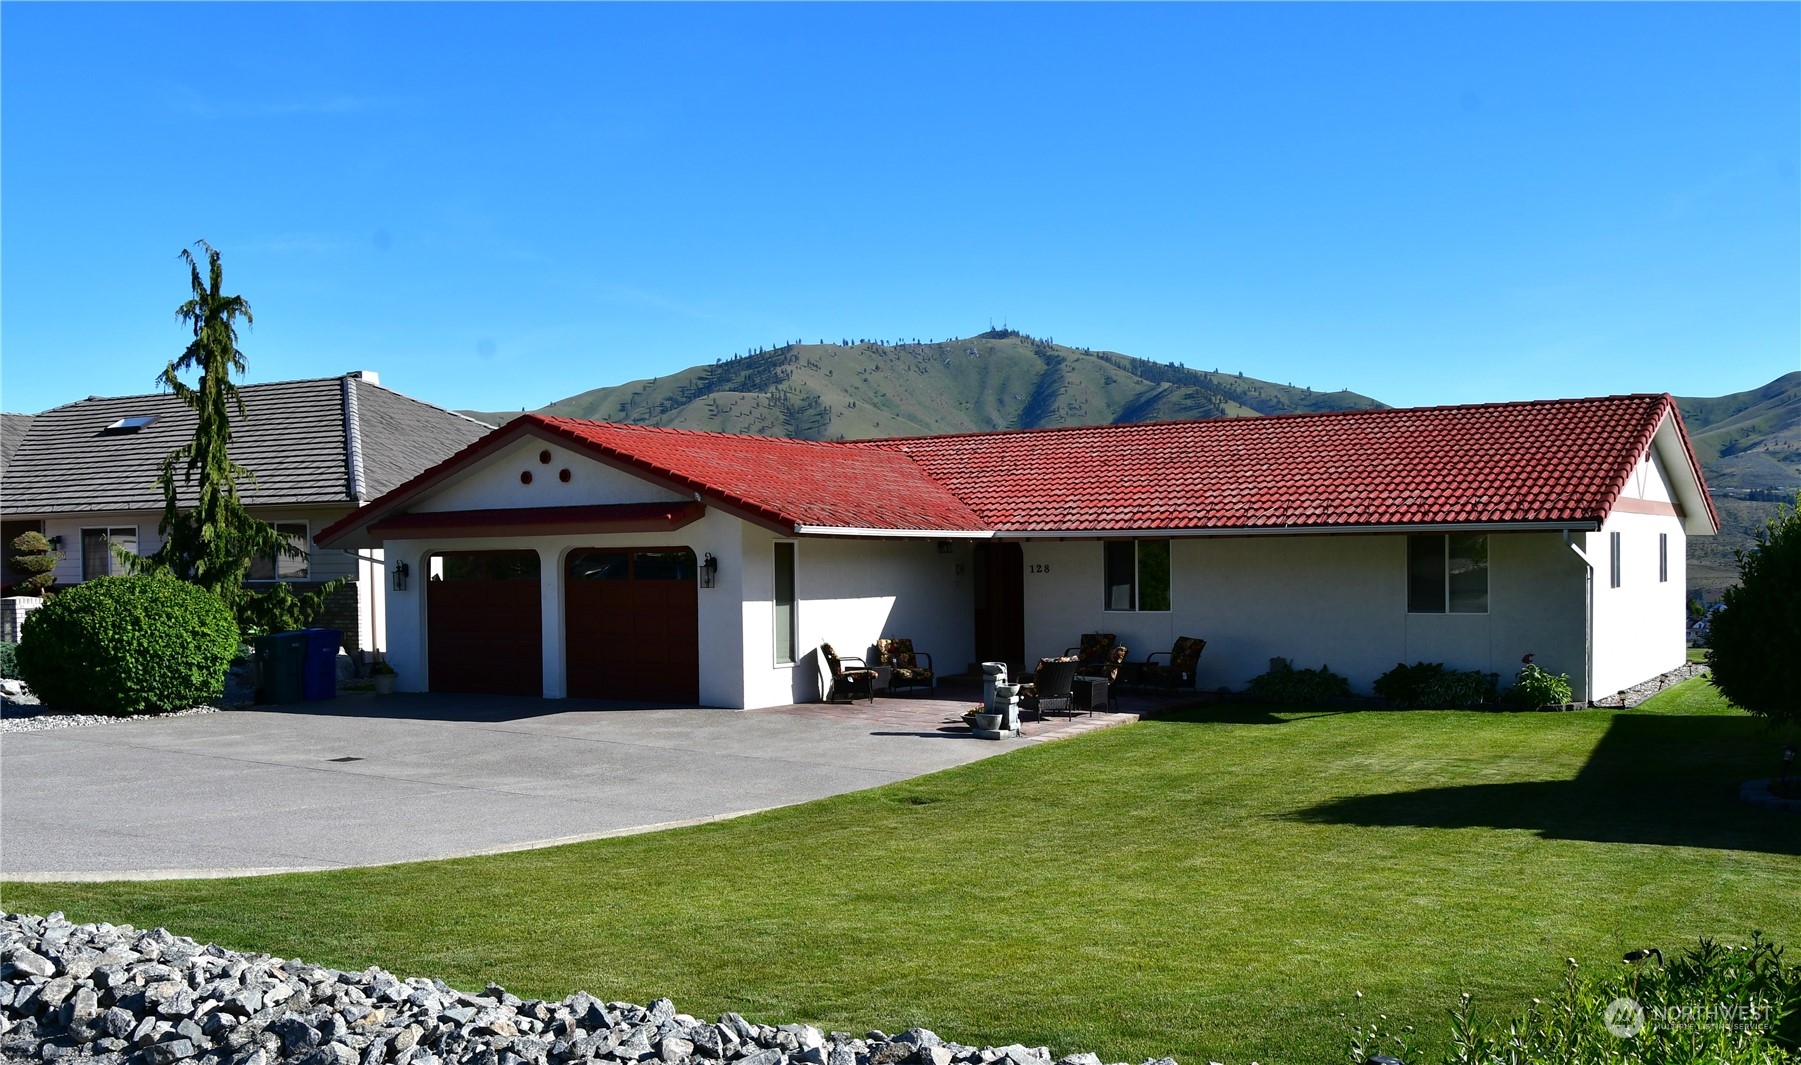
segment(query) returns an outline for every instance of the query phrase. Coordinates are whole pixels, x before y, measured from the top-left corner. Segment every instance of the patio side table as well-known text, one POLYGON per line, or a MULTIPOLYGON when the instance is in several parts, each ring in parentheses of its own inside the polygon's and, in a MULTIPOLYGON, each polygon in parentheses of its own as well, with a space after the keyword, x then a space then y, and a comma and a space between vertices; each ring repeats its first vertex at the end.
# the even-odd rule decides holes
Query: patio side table
POLYGON ((1072 690, 1074 707, 1078 709, 1086 709, 1092 716, 1097 706, 1106 707, 1109 699, 1109 681, 1103 677, 1087 677, 1079 676, 1074 678, 1072 690))

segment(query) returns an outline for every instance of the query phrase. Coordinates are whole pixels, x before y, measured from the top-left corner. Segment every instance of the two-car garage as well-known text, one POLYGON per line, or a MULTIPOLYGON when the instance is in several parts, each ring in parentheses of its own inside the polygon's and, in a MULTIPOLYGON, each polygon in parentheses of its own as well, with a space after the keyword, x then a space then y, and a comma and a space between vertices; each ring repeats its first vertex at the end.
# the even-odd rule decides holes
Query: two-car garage
MULTIPOLYGON (((567 693, 571 697, 694 704, 698 698, 698 574, 694 551, 684 547, 583 548, 566 551, 558 575, 562 589, 567 693)), ((429 687, 433 691, 542 696, 543 692, 543 573, 538 553, 527 549, 438 553, 427 559, 426 617, 429 687)))

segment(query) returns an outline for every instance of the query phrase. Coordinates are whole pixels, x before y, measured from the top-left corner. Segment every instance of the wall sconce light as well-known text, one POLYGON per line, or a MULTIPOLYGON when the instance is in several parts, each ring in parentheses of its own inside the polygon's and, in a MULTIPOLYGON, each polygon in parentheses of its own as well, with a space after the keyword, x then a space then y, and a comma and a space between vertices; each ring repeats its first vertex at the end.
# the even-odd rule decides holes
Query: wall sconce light
POLYGON ((55 535, 48 538, 48 542, 52 549, 60 553, 64 540, 62 535, 55 535))
POLYGON ((699 570, 699 578, 700 588, 715 588, 718 569, 718 561, 711 552, 704 554, 699 570))
POLYGON ((397 561, 392 572, 393 578, 393 589, 398 592, 406 590, 409 571, 408 564, 404 561, 397 561))

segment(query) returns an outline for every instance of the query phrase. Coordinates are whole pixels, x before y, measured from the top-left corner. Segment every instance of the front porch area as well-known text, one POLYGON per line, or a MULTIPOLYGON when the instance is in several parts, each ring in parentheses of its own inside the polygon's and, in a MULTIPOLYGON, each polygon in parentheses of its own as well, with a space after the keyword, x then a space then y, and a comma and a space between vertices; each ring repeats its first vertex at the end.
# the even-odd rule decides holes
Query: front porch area
MULTIPOLYGON (((900 735, 986 742, 973 735, 962 716, 981 702, 983 687, 980 677, 963 675, 940 678, 935 690, 911 690, 896 694, 879 690, 872 701, 799 703, 744 711, 749 714, 776 714, 865 723, 872 727, 872 735, 900 735)), ((1211 699, 1212 693, 1128 689, 1117 693, 1112 708, 1074 714, 1052 713, 1042 720, 1022 714, 1021 739, 1033 741, 1059 739, 1131 722, 1211 699)))

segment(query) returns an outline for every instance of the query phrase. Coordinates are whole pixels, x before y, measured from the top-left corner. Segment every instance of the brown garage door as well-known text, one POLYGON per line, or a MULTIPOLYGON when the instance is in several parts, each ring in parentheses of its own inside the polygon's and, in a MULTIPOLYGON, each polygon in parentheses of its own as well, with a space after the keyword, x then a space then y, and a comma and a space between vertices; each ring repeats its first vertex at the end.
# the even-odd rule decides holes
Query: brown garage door
POLYGON ((542 631, 539 559, 535 551, 491 551, 441 554, 430 558, 427 586, 427 629, 429 645, 429 686, 432 691, 495 694, 542 695, 542 631))
POLYGON ((565 590, 568 689, 570 696, 692 703, 698 700, 698 604, 695 554, 686 548, 643 548, 635 549, 578 549, 567 555, 565 590))

